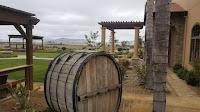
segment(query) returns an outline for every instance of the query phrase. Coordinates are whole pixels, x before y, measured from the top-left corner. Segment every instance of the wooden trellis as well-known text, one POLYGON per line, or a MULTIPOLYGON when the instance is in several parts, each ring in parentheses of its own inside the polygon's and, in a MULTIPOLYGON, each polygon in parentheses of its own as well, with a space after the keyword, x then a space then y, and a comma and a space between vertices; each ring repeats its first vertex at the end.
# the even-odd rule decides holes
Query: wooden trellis
MULTIPOLYGON (((33 88, 33 53, 32 36, 32 32, 33 26, 37 24, 39 21, 40 20, 33 16, 35 16, 35 14, 34 14, 19 10, 4 6, 0 5, 0 25, 11 25, 15 27, 19 32, 26 40, 26 64, 24 65, 19 66, 10 68, 2 69, 0 71, 0 75, 3 75, 12 72, 21 70, 25 70, 25 78, 19 81, 16 81, 12 83, 24 81, 25 79, 25 84, 27 88, 27 89, 32 90, 33 88), (22 27, 23 25, 24 29, 22 27)), ((4 85, 0 85, 0 88, 6 87, 8 85, 6 84, 2 84, 4 85)))

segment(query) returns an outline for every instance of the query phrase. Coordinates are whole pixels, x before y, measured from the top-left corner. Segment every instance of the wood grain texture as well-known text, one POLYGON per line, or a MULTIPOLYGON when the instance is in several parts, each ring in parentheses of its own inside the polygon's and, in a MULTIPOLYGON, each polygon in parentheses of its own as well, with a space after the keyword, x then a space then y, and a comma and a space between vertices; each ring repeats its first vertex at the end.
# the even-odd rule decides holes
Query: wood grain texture
POLYGON ((48 72, 47 71, 45 93, 47 102, 52 109, 57 112, 116 112, 119 106, 121 99, 121 80, 119 72, 117 66, 115 62, 111 56, 103 52, 99 52, 95 53, 78 53, 59 56, 58 58, 53 61, 51 66, 48 72))

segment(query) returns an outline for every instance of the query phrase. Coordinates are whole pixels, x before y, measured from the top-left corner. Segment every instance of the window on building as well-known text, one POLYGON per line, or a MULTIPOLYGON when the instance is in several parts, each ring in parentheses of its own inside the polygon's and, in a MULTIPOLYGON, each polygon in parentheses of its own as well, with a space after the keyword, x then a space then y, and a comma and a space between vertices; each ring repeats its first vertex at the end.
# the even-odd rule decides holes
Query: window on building
POLYGON ((196 25, 195 25, 192 30, 191 46, 190 57, 190 62, 193 62, 195 59, 200 58, 200 24, 196 25))

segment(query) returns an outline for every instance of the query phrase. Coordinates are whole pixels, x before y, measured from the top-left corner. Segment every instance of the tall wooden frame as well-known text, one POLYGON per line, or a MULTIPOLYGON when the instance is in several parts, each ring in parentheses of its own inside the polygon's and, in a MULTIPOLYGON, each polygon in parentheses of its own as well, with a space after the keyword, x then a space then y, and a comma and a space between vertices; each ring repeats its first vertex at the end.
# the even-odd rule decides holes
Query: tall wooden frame
MULTIPOLYGON (((19 32, 26 40, 26 64, 24 65, 19 66, 10 68, 2 69, 0 71, 0 75, 7 73, 13 72, 14 71, 25 70, 25 79, 20 80, 15 82, 20 82, 25 80, 25 84, 27 89, 32 90, 33 88, 33 53, 32 36, 32 32, 33 26, 37 24, 39 21, 39 19, 35 18, 35 14, 34 14, 19 10, 4 6, 0 5, 0 25, 11 25, 15 27, 19 32), (24 29, 22 27, 23 25, 24 29)), ((6 83, 5 85, 0 85, 0 89, 2 87, 6 87, 6 83)))

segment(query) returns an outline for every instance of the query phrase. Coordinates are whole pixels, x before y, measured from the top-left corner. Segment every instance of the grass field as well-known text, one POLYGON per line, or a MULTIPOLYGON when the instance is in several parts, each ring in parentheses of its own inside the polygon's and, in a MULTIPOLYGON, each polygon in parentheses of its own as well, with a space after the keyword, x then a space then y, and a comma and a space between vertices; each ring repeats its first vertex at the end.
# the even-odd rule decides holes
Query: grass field
MULTIPOLYGON (((33 79, 35 82, 43 82, 44 77, 47 69, 50 62, 51 61, 45 60, 34 60, 33 65, 34 69, 33 74, 34 74, 33 79)), ((25 64, 25 60, 21 60, 23 59, 19 60, 0 60, 0 69, 10 67, 12 67, 25 64)), ((24 76, 24 71, 18 71, 16 72, 10 73, 9 75, 9 79, 22 79, 24 76)))
POLYGON ((0 58, 6 58, 17 57, 17 55, 13 53, 6 53, 0 52, 0 58))
MULTIPOLYGON (((60 52, 33 52, 33 56, 39 57, 42 58, 53 58, 60 54, 60 52)), ((14 52, 15 55, 26 55, 25 52, 14 52)))

